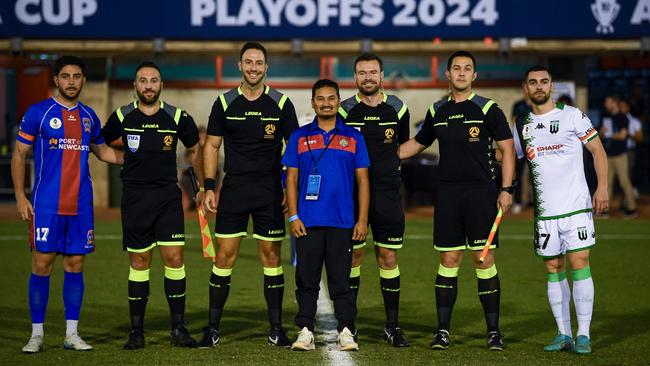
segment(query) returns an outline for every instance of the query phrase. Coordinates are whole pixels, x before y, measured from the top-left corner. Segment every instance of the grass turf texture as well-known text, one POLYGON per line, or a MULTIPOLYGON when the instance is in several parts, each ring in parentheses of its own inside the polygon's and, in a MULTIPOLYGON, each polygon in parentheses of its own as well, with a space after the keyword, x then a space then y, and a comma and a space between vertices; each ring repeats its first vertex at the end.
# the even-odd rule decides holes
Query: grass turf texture
MULTIPOLYGON (((568 353, 552 354, 544 353, 541 348, 555 337, 555 324, 546 297, 546 279, 543 263, 532 252, 532 223, 528 220, 505 219, 501 227, 501 248, 497 252, 497 265, 502 284, 501 329, 506 338, 506 352, 490 352, 486 350, 485 323, 476 291, 476 277, 469 259, 465 259, 459 275, 459 294, 452 320, 452 345, 448 351, 436 352, 427 348, 436 325, 433 283, 438 264, 438 254, 432 249, 430 218, 407 221, 407 241, 398 254, 401 272, 401 324, 412 347, 405 349, 393 349, 382 341, 384 312, 372 246, 367 246, 362 275, 357 324, 361 351, 350 355, 357 365, 390 364, 408 365, 425 364, 448 365, 492 364, 507 365, 636 365, 647 364, 647 346, 650 342, 650 306, 647 295, 646 247, 650 242, 650 220, 629 221, 615 220, 597 221, 598 243, 592 254, 592 271, 596 288, 594 319, 591 330, 594 353, 586 357, 568 353)), ((79 327, 80 333, 95 349, 87 353, 65 351, 62 346, 65 327, 61 294, 63 276, 59 258, 55 264, 46 319, 44 353, 26 356, 19 351, 30 335, 27 289, 30 257, 26 241, 26 224, 16 221, 0 221, 0 258, 4 258, 0 286, 2 297, 0 304, 0 327, 2 334, 0 345, 0 365, 151 364, 179 365, 256 364, 328 364, 328 357, 322 350, 326 345, 317 339, 317 351, 301 353, 266 346, 266 308, 262 292, 262 271, 254 241, 245 238, 233 273, 232 286, 221 327, 222 343, 214 349, 203 350, 174 348, 169 345, 169 317, 163 289, 163 268, 156 254, 151 272, 151 293, 145 321, 147 347, 143 350, 127 352, 121 349, 129 327, 127 296, 128 260, 120 245, 121 228, 118 222, 102 221, 96 223, 97 251, 87 258, 85 269, 86 290, 79 327)), ((202 258, 198 223, 187 220, 187 233, 194 237, 187 242, 185 257, 187 276, 187 320, 189 332, 198 337, 207 320, 208 282, 211 264, 202 258)), ((296 312, 294 271, 289 262, 288 240, 284 245, 285 292, 284 323, 293 341, 297 332, 292 322, 296 312)))

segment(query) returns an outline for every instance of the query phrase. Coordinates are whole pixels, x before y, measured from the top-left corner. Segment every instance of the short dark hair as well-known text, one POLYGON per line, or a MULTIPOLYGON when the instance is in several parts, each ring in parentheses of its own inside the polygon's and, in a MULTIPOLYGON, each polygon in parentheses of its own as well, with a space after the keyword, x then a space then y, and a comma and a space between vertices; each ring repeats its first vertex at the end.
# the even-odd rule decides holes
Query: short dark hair
POLYGON ((76 56, 68 55, 64 55, 57 59, 54 64, 53 69, 55 76, 58 76, 62 69, 66 66, 71 65, 78 66, 81 70, 83 76, 86 76, 86 66, 83 60, 76 56))
POLYGON ((380 71, 383 71, 383 63, 381 59, 375 54, 371 53, 363 53, 363 54, 357 57, 354 62, 354 71, 356 74, 356 67, 359 62, 368 61, 377 61, 379 65, 380 71))
POLYGON ((540 65, 534 65, 527 70, 524 76, 524 81, 527 81, 528 79, 529 74, 532 72, 537 72, 544 71, 548 73, 551 79, 552 79, 552 76, 549 69, 544 66, 540 65))
POLYGON ((314 99, 316 91, 316 90, 327 87, 331 87, 335 89, 337 97, 341 98, 340 97, 339 91, 339 87, 337 83, 329 79, 321 79, 314 83, 314 84, 312 88, 312 99, 314 99))
POLYGON ((240 60, 242 59, 243 55, 247 50, 251 49, 255 49, 259 50, 263 53, 265 62, 267 61, 267 52, 265 48, 261 43, 257 42, 246 42, 242 47, 240 51, 240 60))
POLYGON ((159 67, 158 66, 155 62, 151 61, 145 61, 141 63, 140 63, 135 70, 134 77, 136 77, 138 72, 142 69, 145 68, 151 68, 155 69, 161 74, 161 78, 162 78, 162 74, 159 67))
POLYGON ((447 71, 451 70, 452 63, 454 58, 461 57, 466 57, 471 59, 474 67, 475 72, 476 70, 476 62, 474 57, 470 52, 462 50, 453 53, 449 58, 447 64, 447 71))

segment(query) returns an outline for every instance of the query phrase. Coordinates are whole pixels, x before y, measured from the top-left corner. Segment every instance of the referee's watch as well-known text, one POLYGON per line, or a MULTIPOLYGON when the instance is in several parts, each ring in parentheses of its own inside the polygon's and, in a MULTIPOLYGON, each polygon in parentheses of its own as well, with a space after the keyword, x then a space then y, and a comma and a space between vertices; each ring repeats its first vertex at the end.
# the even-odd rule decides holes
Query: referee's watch
POLYGON ((505 187, 501 187, 500 191, 502 192, 506 192, 512 195, 513 193, 514 195, 515 188, 512 184, 511 186, 505 187))

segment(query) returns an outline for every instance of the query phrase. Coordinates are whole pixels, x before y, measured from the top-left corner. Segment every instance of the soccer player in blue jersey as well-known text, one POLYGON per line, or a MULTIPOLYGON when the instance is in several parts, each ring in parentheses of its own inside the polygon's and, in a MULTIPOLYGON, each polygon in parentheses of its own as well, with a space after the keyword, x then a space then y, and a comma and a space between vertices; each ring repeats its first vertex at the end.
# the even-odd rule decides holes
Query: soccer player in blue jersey
POLYGON ((32 324, 32 334, 28 342, 21 350, 26 353, 35 353, 42 350, 44 333, 43 326, 49 294, 50 275, 57 254, 63 255, 64 280, 63 291, 66 324, 65 349, 84 351, 93 349, 78 335, 77 326, 84 290, 83 272, 84 255, 94 251, 93 205, 92 188, 88 162, 91 150, 100 160, 111 163, 122 164, 124 154, 105 145, 101 132, 100 120, 92 109, 77 100, 85 82, 85 64, 80 58, 72 56, 61 56, 54 65, 54 82, 58 89, 58 95, 31 106, 21 121, 11 162, 12 176, 18 212, 22 220, 30 222, 30 242, 32 253, 32 268, 29 283, 29 300, 32 324), (30 202, 24 192, 26 156, 32 147, 35 165, 34 183, 30 202))

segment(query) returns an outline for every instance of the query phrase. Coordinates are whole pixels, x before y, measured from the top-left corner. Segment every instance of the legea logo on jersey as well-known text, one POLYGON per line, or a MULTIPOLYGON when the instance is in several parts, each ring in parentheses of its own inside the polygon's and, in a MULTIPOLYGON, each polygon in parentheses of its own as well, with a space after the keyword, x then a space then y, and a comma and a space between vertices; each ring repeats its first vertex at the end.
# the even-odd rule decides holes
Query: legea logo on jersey
POLYGON ((127 144, 131 152, 135 153, 138 149, 140 144, 140 136, 138 135, 127 135, 127 144))
POLYGON ((49 123, 50 127, 54 129, 58 129, 61 128, 62 124, 62 122, 59 118, 55 117, 51 119, 50 119, 49 123))

